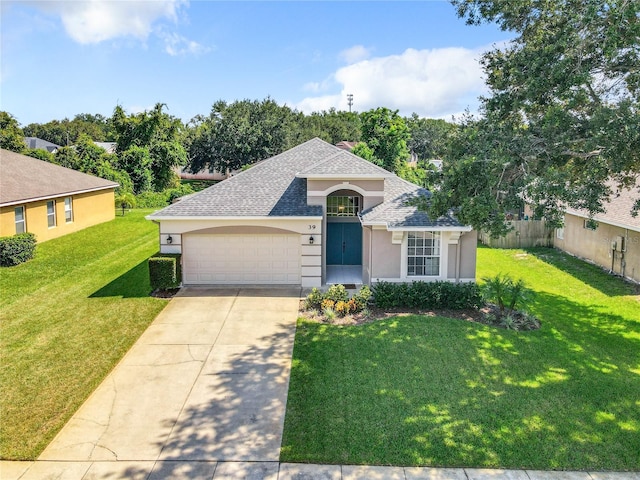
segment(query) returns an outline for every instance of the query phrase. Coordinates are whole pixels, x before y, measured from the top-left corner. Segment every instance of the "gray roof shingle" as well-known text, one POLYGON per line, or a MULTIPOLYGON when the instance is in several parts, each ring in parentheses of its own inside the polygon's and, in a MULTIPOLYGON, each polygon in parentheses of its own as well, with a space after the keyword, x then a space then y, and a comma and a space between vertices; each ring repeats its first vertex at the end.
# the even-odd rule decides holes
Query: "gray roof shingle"
POLYGON ((193 217, 250 217, 270 216, 274 217, 323 216, 322 206, 307 205, 307 177, 321 176, 368 177, 384 178, 385 198, 383 203, 363 213, 362 218, 364 222, 385 223, 394 228, 432 226, 463 226, 452 217, 448 216, 431 221, 426 213, 406 204, 406 200, 417 195, 429 195, 428 191, 401 179, 395 175, 363 159, 316 138, 259 163, 247 170, 186 198, 150 215, 150 219, 193 217))
POLYGON ((28 202, 37 199, 50 198, 82 192, 113 188, 118 187, 117 183, 17 153, 2 149, 0 153, 0 205, 8 205, 28 202))
MULTIPOLYGON (((611 181, 606 183, 614 192, 609 201, 604 203, 605 213, 597 214, 592 218, 598 222, 610 224, 636 231, 640 231, 640 215, 633 217, 631 213, 634 204, 636 200, 640 199, 640 181, 638 181, 635 188, 627 189, 628 188, 617 189, 615 182, 611 181)), ((567 213, 587 218, 589 215, 587 211, 568 208, 567 213)))
POLYGON ((425 189, 404 180, 394 175, 384 180, 385 197, 384 202, 361 213, 361 218, 365 224, 385 223, 390 229, 398 229, 416 227, 462 227, 463 225, 450 215, 443 216, 436 219, 431 219, 426 212, 419 210, 416 206, 408 205, 408 201, 421 195, 429 197, 431 193, 425 189))

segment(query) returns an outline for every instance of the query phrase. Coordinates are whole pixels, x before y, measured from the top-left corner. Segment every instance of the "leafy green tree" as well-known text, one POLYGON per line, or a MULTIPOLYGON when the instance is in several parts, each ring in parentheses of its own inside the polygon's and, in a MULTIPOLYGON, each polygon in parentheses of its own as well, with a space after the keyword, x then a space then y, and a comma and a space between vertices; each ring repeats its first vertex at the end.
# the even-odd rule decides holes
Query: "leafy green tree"
POLYGON ((44 149, 36 148, 32 149, 28 148, 22 152, 23 154, 40 160, 45 161, 52 163, 56 163, 55 160, 55 154, 51 153, 44 149))
POLYGON ((85 135, 94 141, 115 141, 115 133, 110 120, 99 114, 94 115, 90 114, 78 114, 71 121, 67 118, 60 120, 53 120, 44 124, 34 123, 27 125, 24 129, 25 136, 37 137, 62 146, 69 146, 75 144, 81 135, 85 135))
POLYGON ((137 146, 131 146, 126 150, 118 154, 118 160, 117 167, 128 174, 133 184, 133 192, 137 194, 151 189, 153 182, 151 167, 153 161, 149 153, 148 148, 137 146))
POLYGON ((353 148, 350 152, 373 163, 379 166, 383 166, 383 162, 375 156, 373 150, 364 142, 358 142, 353 148))
POLYGON ((449 137, 456 128, 456 125, 441 119, 420 118, 415 112, 411 117, 404 119, 409 130, 410 137, 407 143, 409 150, 421 160, 440 159, 444 157, 448 151, 449 137))
POLYGON ((273 99, 268 98, 260 102, 247 100, 237 101, 230 104, 221 100, 215 103, 209 116, 205 118, 200 118, 189 151, 190 162, 189 169, 194 173, 207 168, 223 172, 233 171, 280 153, 291 146, 293 112, 287 106, 279 106, 273 99))
POLYGON ((4 111, 0 111, 0 147, 4 149, 19 153, 25 152, 27 146, 24 140, 24 135, 17 120, 9 113, 4 111))
POLYGON ((374 156, 382 161, 382 167, 395 173, 403 164, 409 156, 409 152, 407 146, 407 142, 409 138, 409 131, 403 118, 398 115, 398 111, 392 111, 383 107, 361 113, 362 127, 362 134, 361 138, 373 152, 374 156))
POLYGON ((126 192, 118 194, 115 198, 115 203, 116 207, 122 209, 122 216, 124 216, 126 209, 134 208, 136 205, 136 198, 132 193, 126 192))
POLYGON ((466 128, 480 140, 477 145, 468 145, 457 159, 463 162, 462 170, 474 169, 482 185, 473 185, 464 177, 447 178, 445 183, 461 201, 451 200, 447 207, 463 208, 462 199, 473 195, 480 201, 495 199, 481 211, 466 215, 476 227, 502 216, 515 198, 525 198, 536 207, 536 214, 558 225, 565 205, 587 209, 592 215, 602 211, 604 201, 615 192, 606 183, 609 178, 623 185, 635 185, 640 169, 640 2, 596 0, 522 0, 511 2, 496 0, 453 0, 459 15, 469 23, 496 22, 503 29, 517 34, 511 43, 484 54, 481 61, 491 93, 482 101, 483 118, 466 128), (472 168, 469 162, 480 162, 472 168))
POLYGON ((184 128, 181 121, 163 112, 164 104, 158 103, 151 111, 147 111, 137 114, 127 115, 119 105, 115 109, 111 121, 116 133, 117 153, 120 158, 119 167, 124 169, 132 179, 136 194, 151 188, 161 191, 177 183, 177 176, 174 169, 187 164, 187 152, 182 144, 185 135, 184 128))
POLYGON ((108 161, 103 160, 98 165, 96 169, 96 176, 115 182, 119 185, 115 190, 116 195, 127 193, 133 193, 134 188, 133 183, 129 175, 126 171, 117 169, 108 161))
POLYGON ((342 141, 349 141, 358 142, 361 138, 361 120, 359 115, 354 112, 339 111, 333 108, 327 111, 313 112, 307 116, 301 112, 297 113, 296 124, 299 133, 297 139, 291 147, 315 137, 320 138, 334 145, 342 141))

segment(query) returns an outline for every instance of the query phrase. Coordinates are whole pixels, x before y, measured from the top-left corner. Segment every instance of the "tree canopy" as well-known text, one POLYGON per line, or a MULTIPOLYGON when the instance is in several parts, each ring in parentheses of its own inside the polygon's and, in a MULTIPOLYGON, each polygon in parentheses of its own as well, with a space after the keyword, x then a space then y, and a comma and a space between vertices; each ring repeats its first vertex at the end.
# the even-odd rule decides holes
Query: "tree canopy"
POLYGON ((605 0, 521 0, 514 2, 495 0, 453 0, 459 15, 472 25, 484 22, 497 22, 502 29, 514 32, 516 36, 509 44, 486 53, 481 60, 490 94, 482 100, 482 118, 476 119, 464 118, 461 135, 453 142, 450 162, 460 162, 445 169, 432 209, 436 215, 449 208, 462 208, 460 215, 477 228, 491 228, 496 235, 502 231, 497 222, 517 200, 525 200, 534 205, 537 214, 559 225, 566 206, 586 209, 592 214, 603 211, 603 203, 613 192, 607 180, 613 180, 619 185, 633 186, 640 171, 640 3, 632 0, 609 1, 605 0), (463 204, 467 195, 476 198, 475 204, 485 204, 486 208, 475 210, 463 204), (483 184, 474 185, 460 172, 469 168, 483 184), (452 196, 446 189, 456 191, 452 196))

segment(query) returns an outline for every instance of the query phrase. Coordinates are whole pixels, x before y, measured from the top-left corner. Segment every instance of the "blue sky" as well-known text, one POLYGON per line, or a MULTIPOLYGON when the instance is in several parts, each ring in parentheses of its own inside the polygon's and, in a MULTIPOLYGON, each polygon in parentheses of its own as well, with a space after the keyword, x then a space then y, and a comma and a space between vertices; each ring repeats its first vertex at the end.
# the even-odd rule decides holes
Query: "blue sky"
POLYGON ((117 104, 130 113, 146 110, 159 102, 167 104, 168 112, 186 121, 198 114, 208 114, 215 100, 262 99, 268 96, 280 103, 309 113, 330 108, 347 109, 346 93, 354 94, 353 110, 362 111, 381 106, 399 110, 402 115, 418 114, 427 117, 448 119, 466 109, 477 110, 477 96, 486 92, 477 60, 484 51, 513 37, 493 25, 467 26, 447 1, 308 2, 300 1, 239 1, 129 0, 1 1, 1 53, 0 108, 13 114, 22 125, 72 117, 79 113, 99 113, 109 117, 117 104))

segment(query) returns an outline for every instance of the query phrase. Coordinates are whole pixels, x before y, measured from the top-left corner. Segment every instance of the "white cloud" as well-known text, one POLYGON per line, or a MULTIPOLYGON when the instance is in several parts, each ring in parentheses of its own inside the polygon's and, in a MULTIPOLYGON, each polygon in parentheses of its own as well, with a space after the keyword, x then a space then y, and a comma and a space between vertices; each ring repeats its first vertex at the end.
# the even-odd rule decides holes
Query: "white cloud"
POLYGON ((210 49, 194 41, 188 39, 176 33, 161 33, 160 35, 164 41, 166 54, 167 53, 172 56, 183 55, 187 54, 198 55, 208 52, 210 49))
POLYGON ((153 23, 159 19, 177 20, 180 7, 186 4, 186 0, 98 0, 64 1, 53 0, 36 2, 33 4, 48 13, 60 16, 63 25, 68 35, 77 42, 83 44, 90 44, 125 36, 131 36, 141 39, 146 39, 151 32, 153 23))
POLYGON ((364 60, 370 57, 370 50, 365 47, 361 45, 356 45, 352 47, 342 51, 339 54, 339 58, 345 62, 345 63, 350 64, 364 60))
POLYGON ((459 113, 471 105, 472 109, 477 105, 477 97, 485 91, 481 68, 478 61, 483 51, 454 47, 428 50, 408 49, 401 54, 364 60, 338 69, 331 77, 341 87, 339 93, 308 97, 294 105, 304 112, 324 110, 332 107, 343 110, 348 109, 346 94, 353 94, 354 110, 363 111, 382 106, 400 110, 400 114, 407 115, 415 112, 422 116, 437 118, 446 118, 459 113))

